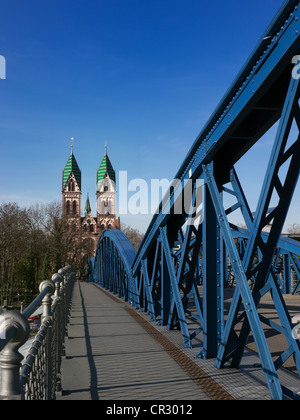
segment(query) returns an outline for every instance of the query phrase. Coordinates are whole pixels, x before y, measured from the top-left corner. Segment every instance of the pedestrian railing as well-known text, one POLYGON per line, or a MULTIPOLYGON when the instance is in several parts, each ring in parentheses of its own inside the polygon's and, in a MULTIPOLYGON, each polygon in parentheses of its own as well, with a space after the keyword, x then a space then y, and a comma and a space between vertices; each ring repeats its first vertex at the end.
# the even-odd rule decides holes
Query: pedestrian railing
POLYGON ((61 361, 65 351, 65 340, 73 290, 76 279, 76 274, 73 268, 69 266, 62 269, 49 280, 43 281, 40 286, 40 294, 21 314, 13 311, 4 312, 0 318, 0 370, 1 375, 0 394, 0 399, 5 400, 55 400, 57 392, 61 392, 61 361), (28 318, 42 305, 41 326, 25 358, 20 353, 20 348, 28 341, 30 334, 30 326, 28 318))

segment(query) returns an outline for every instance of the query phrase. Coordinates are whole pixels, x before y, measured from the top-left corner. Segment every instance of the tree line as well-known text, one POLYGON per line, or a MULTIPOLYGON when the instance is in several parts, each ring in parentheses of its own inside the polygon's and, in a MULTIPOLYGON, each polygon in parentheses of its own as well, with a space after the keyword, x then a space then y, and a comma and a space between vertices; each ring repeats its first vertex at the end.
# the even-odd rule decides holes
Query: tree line
MULTIPOLYGON (((37 204, 23 209, 16 203, 0 203, 0 306, 11 305, 18 309, 26 307, 38 293, 39 284, 44 280, 49 278, 61 268, 68 264, 72 264, 79 274, 83 271, 81 266, 87 262, 82 260, 81 255, 90 256, 94 253, 94 246, 79 233, 70 231, 67 226, 67 221, 61 218, 61 203, 57 202, 46 204, 37 204)), ((138 231, 123 224, 122 229, 137 249, 143 237, 138 231)))
POLYGON ((63 233, 59 223, 60 211, 61 206, 57 203, 43 204, 39 204, 26 208, 22 208, 16 203, 4 203, 0 205, 0 306, 6 303, 17 307, 22 305, 27 305, 38 292, 38 287, 41 281, 51 277, 51 275, 59 270, 63 265, 64 260, 63 233))

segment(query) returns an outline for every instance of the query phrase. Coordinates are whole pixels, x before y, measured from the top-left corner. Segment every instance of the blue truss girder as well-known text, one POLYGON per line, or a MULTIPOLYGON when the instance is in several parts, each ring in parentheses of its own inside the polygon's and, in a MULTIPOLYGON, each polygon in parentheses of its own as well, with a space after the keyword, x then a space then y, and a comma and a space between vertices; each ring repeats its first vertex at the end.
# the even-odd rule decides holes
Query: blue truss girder
MULTIPOLYGON (((299 260, 300 254, 300 243, 290 238, 285 237, 281 237, 278 242, 277 249, 274 256, 274 260, 272 265, 274 274, 283 294, 290 294, 294 295, 299 292, 300 284, 300 264, 299 260), (292 276, 292 269, 297 279, 296 284, 293 289, 291 284, 289 282, 292 276), (280 259, 282 263, 278 263, 280 259)), ((249 235, 249 231, 232 225, 232 230, 235 240, 245 248, 249 235)), ((268 233, 262 231, 262 239, 266 244, 268 240, 268 233)))
POLYGON ((186 347, 191 347, 190 339, 190 335, 188 329, 180 291, 178 287, 178 283, 172 256, 166 230, 166 227, 161 228, 161 234, 162 246, 166 261, 168 272, 169 277, 173 293, 173 297, 177 311, 178 316, 181 329, 186 347))
MULTIPOLYGON (((239 296, 241 296, 243 301, 247 318, 251 327, 266 377, 273 399, 282 399, 282 391, 279 380, 267 343, 250 289, 248 283, 243 264, 240 258, 232 235, 231 230, 220 196, 220 192, 215 181, 212 168, 207 165, 203 168, 207 185, 208 185, 210 192, 222 230, 233 269, 238 287, 235 294, 231 307, 238 306, 239 296)), ((224 360, 223 354, 230 337, 228 328, 225 328, 219 349, 219 353, 224 360)), ((238 312, 235 309, 233 317, 229 314, 226 326, 234 323, 238 312)), ((220 360, 220 356, 218 356, 217 360, 220 360)))
POLYGON ((204 359, 212 358, 217 356, 218 348, 220 344, 224 326, 224 305, 223 307, 224 298, 223 294, 224 292, 223 237, 213 203, 206 184, 204 188, 203 200, 204 204, 202 242, 203 240, 203 251, 202 249, 203 260, 203 349, 198 356, 204 359))
MULTIPOLYGON (((137 254, 131 253, 113 232, 104 233, 100 239, 95 264, 96 277, 102 286, 126 298, 139 309, 148 312, 152 318, 171 329, 180 328, 185 346, 190 347, 198 333, 203 332, 202 358, 217 358, 216 367, 221 368, 229 361, 233 366, 239 367, 250 333, 253 334, 272 399, 283 399, 285 395, 297 399, 296 395, 280 383, 277 371, 289 357, 294 357, 296 368, 300 374, 300 343, 293 338, 291 320, 282 295, 283 291, 290 291, 289 267, 293 266, 298 276, 300 269, 298 248, 280 253, 280 248, 283 243, 291 248, 295 245, 280 237, 298 179, 300 162, 300 139, 299 80, 292 79, 292 57, 300 52, 300 13, 299 0, 286 0, 266 31, 249 59, 196 140, 175 177, 178 181, 170 195, 164 198, 148 229, 137 254), (255 214, 251 212, 234 166, 247 152, 279 119, 279 125, 272 154, 255 214), (264 323, 286 337, 287 347, 274 361, 263 328, 264 323), (179 193, 187 180, 192 180, 193 190, 189 214, 176 214, 174 210, 178 201, 183 199, 179 193), (262 297, 269 291, 272 295, 274 307, 280 321, 280 325, 258 312, 262 297), (227 266, 233 271, 235 288, 226 321, 224 319, 224 285, 228 284, 227 266), (248 230, 235 229, 229 222, 229 216, 239 210, 248 230), (196 219, 193 209, 198 191, 203 195, 201 208, 197 209, 198 223, 187 223, 196 219), (228 208, 224 207, 223 198, 227 194, 236 201, 228 208), (291 142, 291 128, 293 122, 298 130, 298 137, 291 142), (279 264, 287 279, 280 284, 278 276, 279 264), (263 230, 266 225, 271 225, 270 233, 266 235, 263 230), (269 209, 275 196, 276 206, 269 209), (205 183, 197 186, 199 178, 205 183), (191 324, 191 320, 196 320, 197 326, 191 324)), ((300 288, 300 282, 295 291, 300 288)))
POLYGON ((156 318, 155 313, 154 304, 152 296, 152 290, 148 274, 147 264, 147 260, 143 260, 142 263, 142 274, 144 283, 146 298, 147 296, 147 304, 148 312, 150 315, 151 320, 155 320, 156 318))
POLYGON ((94 262, 94 282, 104 288, 115 294, 119 294, 119 297, 124 297, 126 301, 130 300, 131 301, 136 302, 138 293, 137 291, 136 282, 133 280, 131 267, 136 255, 136 251, 126 236, 120 230, 105 230, 101 236, 96 250, 96 254, 94 262))
MULTIPOLYGON (((212 161, 225 144, 241 138, 241 149, 233 150, 231 159, 234 163, 280 118, 284 97, 276 102, 270 98, 270 103, 265 103, 265 96, 268 91, 276 88, 270 85, 279 77, 280 84, 279 90, 285 90, 289 82, 291 71, 291 58, 297 53, 300 46, 300 10, 295 8, 300 1, 289 1, 285 2, 261 39, 257 47, 210 119, 196 140, 174 179, 179 179, 181 183, 190 178, 190 172, 194 180, 200 177, 202 170, 201 165, 208 161, 212 161), (243 137, 238 137, 238 128, 243 126, 248 118, 252 120, 251 112, 266 113, 265 118, 259 120, 257 127, 251 123, 253 134, 247 138, 243 132, 243 137), (280 79, 285 70, 288 69, 288 81, 280 79)), ((155 215, 146 233, 145 238, 139 251, 133 267, 134 271, 138 270, 141 260, 150 250, 159 235, 159 228, 167 223, 171 216, 162 209, 159 214, 155 215)), ((174 205, 174 198, 177 192, 176 188, 169 198, 164 198, 165 207, 173 209, 174 205)))
MULTIPOLYGON (((255 284, 253 292, 257 307, 261 297, 258 293, 265 284, 269 276, 272 261, 288 210, 299 175, 300 141, 296 141, 287 152, 285 150, 294 115, 299 111, 298 99, 299 93, 299 82, 292 78, 286 101, 270 161, 263 186, 255 218, 252 225, 246 248, 243 264, 247 278, 255 276, 255 284), (278 173, 282 163, 286 161, 286 155, 292 157, 283 186, 278 178, 278 173), (274 189, 276 189, 279 199, 278 204, 270 215, 266 216, 274 189), (262 229, 268 224, 269 219, 274 221, 266 245, 261 236, 262 229), (254 266, 254 260, 257 255, 257 251, 261 256, 259 263, 254 266), (289 152, 292 148, 293 153, 289 152)), ((245 320, 243 326, 238 345, 233 357, 232 366, 238 366, 240 362, 250 331, 249 322, 245 320)), ((227 330, 231 327, 231 341, 236 340, 233 337, 236 320, 236 315, 231 324, 226 325, 227 330)), ((237 299, 236 307, 232 306, 231 311, 236 313, 241 302, 237 299)), ((223 361, 229 359, 225 354, 219 355, 219 360, 223 361)), ((280 314, 282 310, 281 307, 276 309, 280 314)), ((231 343, 226 344, 231 348, 231 343)))
MULTIPOLYGON (((180 244, 180 253, 177 254, 178 258, 177 263, 173 261, 174 269, 176 272, 176 282, 172 285, 183 292, 183 296, 180 298, 184 313, 189 312, 190 316, 195 317, 200 320, 203 320, 202 310, 195 277, 195 273, 198 262, 198 258, 201 242, 201 236, 193 224, 193 210, 195 206, 197 195, 199 190, 195 185, 193 190, 192 199, 190 207, 189 216, 186 223, 185 234, 181 228, 178 232, 178 241, 180 244), (196 308, 196 313, 187 310, 187 306, 189 299, 193 294, 196 308)), ((173 329, 176 323, 177 318, 175 312, 176 303, 174 297, 176 294, 173 289, 173 296, 170 308, 168 324, 168 329, 173 329)), ((186 346, 190 348, 191 344, 190 339, 185 341, 186 346)), ((195 337, 195 332, 192 336, 195 337)), ((201 224, 199 228, 201 230, 201 224)))

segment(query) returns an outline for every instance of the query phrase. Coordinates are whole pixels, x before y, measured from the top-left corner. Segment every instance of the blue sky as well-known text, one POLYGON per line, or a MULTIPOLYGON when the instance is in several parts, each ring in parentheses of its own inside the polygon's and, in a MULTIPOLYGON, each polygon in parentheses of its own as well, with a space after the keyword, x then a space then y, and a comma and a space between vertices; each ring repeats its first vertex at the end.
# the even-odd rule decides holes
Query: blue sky
MULTIPOLYGON (((104 143, 108 141, 108 153, 116 170, 127 170, 129 179, 173 178, 195 139, 253 49, 262 34, 281 4, 282 0, 218 0, 211 2, 199 0, 11 0, 1 5, 0 26, 0 55, 5 56, 7 63, 7 80, 0 80, 0 180, 0 201, 17 201, 21 206, 39 202, 61 201, 62 172, 70 153, 70 138, 75 137, 74 152, 82 172, 83 205, 88 190, 90 194, 93 213, 96 214, 96 173, 104 153, 104 143)), ((240 165, 240 176, 252 207, 255 207, 272 139, 271 132, 240 165), (252 158, 256 162, 254 174, 252 158)), ((151 217, 124 217, 124 221, 144 232, 151 217)), ((297 222, 300 206, 296 199, 289 215, 289 223, 297 222)))

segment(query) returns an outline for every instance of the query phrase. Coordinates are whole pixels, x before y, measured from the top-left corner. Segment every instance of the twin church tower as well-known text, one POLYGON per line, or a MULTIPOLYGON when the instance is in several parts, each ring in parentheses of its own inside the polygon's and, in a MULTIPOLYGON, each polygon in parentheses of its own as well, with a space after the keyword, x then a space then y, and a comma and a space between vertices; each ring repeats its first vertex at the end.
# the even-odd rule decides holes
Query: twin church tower
POLYGON ((106 229, 120 229, 120 221, 116 216, 116 175, 107 153, 107 146, 105 146, 105 153, 100 166, 97 172, 97 186, 96 190, 97 196, 97 215, 95 218, 92 214, 89 195, 87 195, 84 211, 84 216, 82 216, 81 202, 82 188, 81 171, 74 155, 72 143, 72 150, 66 166, 63 171, 62 194, 62 218, 66 225, 68 231, 75 232, 84 238, 89 238, 94 239, 95 247, 101 233, 106 229))

